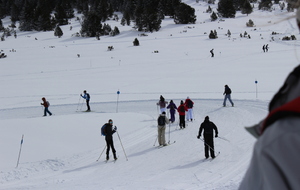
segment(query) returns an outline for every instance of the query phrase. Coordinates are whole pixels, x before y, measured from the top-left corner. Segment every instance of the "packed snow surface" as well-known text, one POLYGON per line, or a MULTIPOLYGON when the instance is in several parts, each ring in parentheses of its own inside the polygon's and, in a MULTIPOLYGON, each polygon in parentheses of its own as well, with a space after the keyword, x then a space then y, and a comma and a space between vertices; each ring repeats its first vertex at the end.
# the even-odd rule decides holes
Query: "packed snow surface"
MULTIPOLYGON (((66 190, 97 189, 169 189, 197 189, 230 190, 237 189, 248 167, 255 139, 244 130, 244 126, 250 126, 260 121, 268 114, 268 102, 280 87, 288 74, 298 63, 298 41, 282 41, 281 37, 293 35, 300 38, 295 19, 285 19, 295 13, 281 12, 278 6, 271 12, 257 11, 247 16, 237 13, 236 18, 210 22, 210 13, 204 13, 208 6, 205 2, 185 1, 194 8, 197 15, 197 24, 176 25, 170 17, 163 20, 161 30, 142 36, 130 26, 123 26, 113 20, 106 22, 113 27, 117 25, 121 33, 115 37, 101 36, 102 39, 71 37, 80 30, 80 23, 73 18, 70 25, 60 26, 65 34, 60 38, 55 37, 53 32, 17 32, 17 38, 10 37, 0 42, 2 50, 8 57, 0 60, 0 84, 2 92, 0 96, 0 190, 45 190, 62 189, 66 190), (161 94, 169 101, 173 100, 177 105, 188 96, 194 101, 194 122, 188 122, 185 130, 179 130, 177 114, 175 123, 166 127, 166 139, 171 145, 157 149, 157 119, 159 111, 156 105, 161 94), (204 159, 204 143, 197 138, 199 127, 207 114, 219 129, 219 138, 214 139, 216 152, 220 152, 216 159, 204 159), (119 131, 114 134, 114 142, 118 157, 116 163, 111 160, 105 163, 105 153, 99 158, 105 147, 105 141, 100 132, 101 126, 112 118, 119 131), (227 107, 222 107, 224 87, 226 83, 232 90, 233 108, 227 101, 227 107), (91 112, 84 112, 87 106, 79 95, 86 89, 91 95, 91 112), (55 115, 43 117, 43 108, 40 104, 43 96, 51 103, 49 110, 55 115), (209 30, 217 30, 218 39, 208 39, 209 30), (251 28, 245 26, 249 19, 253 20, 256 26, 251 28), (269 44, 269 52, 264 53, 261 48, 265 44, 269 44), (141 46, 134 47, 132 42, 137 37, 141 46), (239 37, 246 31, 252 38, 239 37), (210 56, 210 49, 214 49, 215 57, 210 56), (114 46, 114 51, 108 51, 107 46, 114 46), (226 36, 228 29, 232 36, 226 36), (21 156, 17 167, 19 152, 21 156), (22 134, 24 139, 21 147, 22 134), (274 30, 277 34, 271 35, 274 30)), ((10 24, 9 18, 5 18, 3 22, 6 27, 10 24)), ((217 5, 209 5, 215 10, 217 5)))

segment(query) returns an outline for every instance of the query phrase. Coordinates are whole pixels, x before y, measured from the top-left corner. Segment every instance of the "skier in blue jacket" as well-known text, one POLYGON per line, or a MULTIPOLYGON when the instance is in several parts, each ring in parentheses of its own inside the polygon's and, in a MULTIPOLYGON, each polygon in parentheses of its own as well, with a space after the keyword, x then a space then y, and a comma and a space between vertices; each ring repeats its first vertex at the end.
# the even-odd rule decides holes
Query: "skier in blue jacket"
POLYGON ((87 111, 86 109, 87 112, 92 111, 90 109, 89 100, 90 102, 90 97, 89 92, 88 94, 86 90, 85 90, 83 91, 84 95, 80 94, 81 97, 85 99, 86 99, 87 111))

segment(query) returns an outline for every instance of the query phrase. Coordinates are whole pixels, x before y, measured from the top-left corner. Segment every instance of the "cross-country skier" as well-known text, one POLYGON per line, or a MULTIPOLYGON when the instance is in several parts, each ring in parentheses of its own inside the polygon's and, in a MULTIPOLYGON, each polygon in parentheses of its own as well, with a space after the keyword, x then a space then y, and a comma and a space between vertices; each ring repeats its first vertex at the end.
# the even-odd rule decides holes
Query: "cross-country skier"
POLYGON ((177 107, 176 105, 173 101, 172 99, 167 107, 167 109, 170 109, 170 121, 171 123, 175 122, 175 115, 177 108, 177 107))
POLYGON ((188 110, 187 115, 187 121, 191 120, 192 122, 193 120, 193 107, 194 103, 188 96, 187 99, 185 101, 185 106, 186 106, 188 110))
POLYGON ((224 108, 226 105, 226 100, 228 99, 232 106, 233 108, 234 104, 231 99, 231 94, 232 92, 228 85, 225 85, 225 89, 223 95, 225 95, 223 103, 224 108))
POLYGON ((112 134, 113 135, 117 130, 117 126, 113 127, 113 123, 112 119, 109 119, 108 123, 104 124, 103 128, 103 132, 105 136, 107 150, 106 151, 106 160, 109 160, 109 152, 111 147, 112 151, 115 161, 117 159, 116 155, 116 151, 114 147, 113 138, 112 134))
POLYGON ((203 134, 204 138, 205 153, 205 157, 208 158, 209 156, 209 151, 212 158, 215 158, 214 146, 213 135, 213 130, 215 130, 215 137, 218 137, 218 130, 215 124, 209 120, 209 116, 206 116, 204 122, 200 125, 199 132, 197 138, 200 139, 202 131, 204 130, 203 134))
POLYGON ((160 113, 165 112, 166 112, 166 106, 168 103, 169 102, 165 101, 165 99, 161 94, 159 102, 157 104, 160 108, 160 113))
POLYGON ((167 117, 165 112, 162 112, 162 114, 160 114, 157 120, 158 120, 158 141, 160 146, 165 146, 167 145, 165 141, 165 134, 166 124, 170 123, 169 122, 169 119, 167 117))
POLYGON ((214 57, 214 51, 213 53, 214 49, 212 49, 210 50, 211 56, 212 57, 214 57))
POLYGON ((185 105, 183 101, 181 100, 180 106, 177 108, 177 110, 179 114, 179 123, 180 129, 186 128, 185 127, 185 112, 188 111, 188 110, 185 105))
POLYGON ((86 90, 85 90, 83 91, 84 95, 80 94, 81 97, 85 99, 86 99, 87 111, 86 109, 87 112, 92 111, 90 109, 89 100, 90 102, 90 97, 89 92, 88 94, 86 90))
POLYGON ((47 112, 51 117, 52 114, 49 110, 50 103, 47 101, 45 97, 42 98, 43 103, 40 104, 44 106, 44 115, 42 116, 47 116, 47 112))

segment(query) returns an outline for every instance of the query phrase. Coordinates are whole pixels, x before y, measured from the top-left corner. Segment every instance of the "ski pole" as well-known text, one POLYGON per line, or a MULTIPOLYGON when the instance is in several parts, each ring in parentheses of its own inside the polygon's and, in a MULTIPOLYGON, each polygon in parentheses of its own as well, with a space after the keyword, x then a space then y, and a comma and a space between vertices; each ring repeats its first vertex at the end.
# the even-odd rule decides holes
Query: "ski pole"
POLYGON ((99 157, 96 161, 100 161, 99 160, 103 153, 106 147, 106 144, 105 146, 99 157))
MULTIPOLYGON (((168 144, 170 144, 170 119, 169 122, 169 137, 168 144)), ((169 119, 169 112, 167 112, 168 117, 169 119)))
POLYGON ((217 137, 225 141, 230 142, 229 140, 223 137, 219 137, 219 136, 217 137))
POLYGON ((77 109, 76 109, 78 112, 78 108, 80 104, 80 99, 81 97, 79 95, 79 100, 77 105, 77 109))
POLYGON ((204 139, 198 138, 205 143, 209 148, 215 152, 215 150, 203 140, 204 139))
POLYGON ((153 145, 154 147, 158 138, 158 135, 157 135, 154 143, 153 145))
POLYGON ((80 112, 81 111, 84 103, 84 98, 83 100, 80 108, 80 112))
POLYGON ((23 142, 24 134, 22 136, 20 147, 18 158, 16 168, 18 167, 21 153, 22 146, 23 142))
POLYGON ((124 148, 120 137, 118 132, 117 130, 117 134, 120 141, 121 145, 123 149, 123 151, 127 161, 128 161, 127 154, 126 156, 125 149, 124 148))
POLYGON ((170 122, 169 125, 169 139, 168 144, 170 144, 170 122))

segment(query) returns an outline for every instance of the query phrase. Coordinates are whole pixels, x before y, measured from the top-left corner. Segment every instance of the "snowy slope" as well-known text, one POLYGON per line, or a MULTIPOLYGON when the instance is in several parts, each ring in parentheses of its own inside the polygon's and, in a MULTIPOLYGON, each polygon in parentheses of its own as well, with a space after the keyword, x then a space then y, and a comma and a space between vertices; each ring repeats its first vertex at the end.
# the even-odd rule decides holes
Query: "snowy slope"
MULTIPOLYGON (((167 18, 163 22, 161 31, 142 37, 129 26, 122 26, 114 21, 109 21, 110 26, 119 26, 121 34, 115 37, 102 36, 100 42, 93 38, 78 38, 70 36, 80 30, 79 22, 71 19, 73 30, 69 30, 70 26, 63 26, 64 37, 60 38, 54 37, 53 32, 18 32, 18 39, 11 37, 1 43, 1 48, 9 57, 0 60, 0 84, 2 91, 0 98, 0 153, 0 190, 29 189, 149 189, 200 189, 231 190, 237 188, 248 166, 255 139, 245 132, 244 127, 257 123, 266 116, 268 103, 287 75, 297 64, 298 41, 282 42, 279 37, 294 35, 299 39, 298 30, 293 19, 281 21, 294 13, 284 14, 277 9, 271 13, 258 11, 248 16, 237 14, 235 19, 226 19, 220 22, 209 22, 209 14, 204 13, 208 6, 203 2, 185 1, 195 8, 198 22, 194 25, 175 25, 172 19, 167 18), (167 128, 166 139, 176 143, 160 149, 153 146, 156 138, 156 119, 158 115, 156 104, 160 95, 164 96, 168 102, 171 98, 177 104, 188 96, 195 102, 195 122, 189 122, 186 130, 178 130, 176 123, 167 128), (215 149, 221 153, 214 161, 204 161, 204 143, 196 138, 201 123, 207 114, 218 127, 220 138, 215 138, 215 149), (116 163, 112 162, 104 163, 104 155, 96 162, 105 146, 104 138, 100 134, 100 128, 110 118, 114 120, 128 159, 127 161, 117 134, 114 135, 115 145, 119 159, 116 163), (222 107, 223 89, 225 84, 229 85, 233 91, 232 97, 236 107, 222 107), (84 113, 85 106, 79 95, 85 88, 91 95, 91 107, 94 112, 84 113), (42 117, 43 109, 40 105, 41 97, 46 97, 51 103, 50 109, 55 115, 50 117, 42 117), (19 165, 16 169, 21 137, 24 133, 24 141, 19 165), (215 40, 208 39, 209 30, 217 30, 219 38, 215 40), (256 28, 247 28, 245 23, 251 18, 256 24, 256 28), (263 53, 261 47, 265 44, 269 44, 270 49, 269 53, 263 53), (135 48, 132 44, 133 39, 138 37, 141 46, 135 48), (242 38, 238 36, 246 31, 251 35, 251 39, 242 38), (209 51, 214 47, 215 57, 211 59, 209 51), (272 30, 280 34, 274 36, 275 41, 271 41, 272 30), (225 35, 228 29, 233 33, 230 38, 225 35), (107 51, 107 46, 114 46, 114 51, 107 51), (117 109, 117 92, 121 92, 117 109), (258 81, 257 87, 254 80, 258 81)), ((9 25, 8 17, 3 24, 9 25)))

